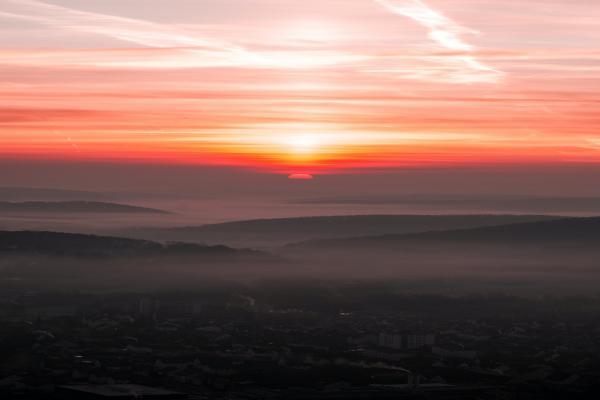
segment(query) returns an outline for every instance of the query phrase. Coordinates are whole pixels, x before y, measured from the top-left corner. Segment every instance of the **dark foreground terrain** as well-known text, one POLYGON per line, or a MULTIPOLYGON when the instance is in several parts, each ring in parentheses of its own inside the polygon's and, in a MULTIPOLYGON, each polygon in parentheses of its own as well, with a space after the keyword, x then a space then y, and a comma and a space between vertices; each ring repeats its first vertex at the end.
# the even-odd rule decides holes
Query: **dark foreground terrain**
MULTIPOLYGON (((443 218, 402 216, 391 221, 370 217, 348 217, 320 237, 282 246, 275 240, 269 251, 210 245, 57 232, 29 231, 0 231, 0 399, 172 398, 176 399, 596 399, 600 394, 600 314, 599 265, 600 218, 512 217, 443 218), (372 235, 355 235, 361 225, 370 227, 372 235), (403 225, 394 233, 389 233, 395 224, 403 225)), ((266 232, 258 241, 276 233, 274 226, 293 224, 294 219, 209 226, 231 237, 251 240, 256 230, 266 232)), ((332 219, 298 220, 298 231, 284 237, 310 237, 332 219)))
POLYGON ((444 296, 402 294, 403 283, 310 281, 296 282, 273 281, 250 284, 215 283, 191 292, 118 293, 34 292, 2 291, 0 299, 0 397, 5 398, 41 399, 84 398, 90 392, 110 398, 120 393, 133 398, 137 392, 146 398, 235 399, 551 399, 595 399, 600 393, 600 297, 552 297, 529 299, 497 295, 444 296))

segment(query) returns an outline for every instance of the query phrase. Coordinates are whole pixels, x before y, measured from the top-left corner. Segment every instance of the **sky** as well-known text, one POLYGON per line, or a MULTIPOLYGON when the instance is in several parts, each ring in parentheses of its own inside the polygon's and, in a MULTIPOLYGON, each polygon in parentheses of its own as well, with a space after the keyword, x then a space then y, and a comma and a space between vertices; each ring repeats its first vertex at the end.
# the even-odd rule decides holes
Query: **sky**
POLYGON ((226 175, 230 168, 301 179, 342 174, 400 173, 408 169, 444 171, 457 168, 544 167, 593 172, 600 161, 600 3, 596 0, 168 0, 0 0, 0 158, 15 165, 37 165, 41 162, 156 165, 205 167, 226 175))

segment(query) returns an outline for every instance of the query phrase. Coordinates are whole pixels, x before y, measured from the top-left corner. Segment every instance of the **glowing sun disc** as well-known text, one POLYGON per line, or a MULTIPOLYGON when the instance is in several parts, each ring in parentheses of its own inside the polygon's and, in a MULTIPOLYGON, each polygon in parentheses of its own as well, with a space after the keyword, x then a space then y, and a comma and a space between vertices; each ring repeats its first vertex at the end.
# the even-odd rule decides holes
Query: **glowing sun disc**
POLYGON ((310 174, 306 173, 293 173, 288 176, 289 179, 298 180, 310 180, 314 179, 314 176, 310 174))

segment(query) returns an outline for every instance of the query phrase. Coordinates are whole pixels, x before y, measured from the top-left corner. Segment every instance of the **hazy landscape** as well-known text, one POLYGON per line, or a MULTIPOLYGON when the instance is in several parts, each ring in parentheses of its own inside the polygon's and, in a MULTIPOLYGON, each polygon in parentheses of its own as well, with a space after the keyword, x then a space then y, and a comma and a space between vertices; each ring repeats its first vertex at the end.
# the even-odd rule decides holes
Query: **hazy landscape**
POLYGON ((0 400, 160 399, 221 400, 596 400, 600 393, 600 0, 0 0, 0 400))
POLYGON ((3 254, 1 274, 6 288, 25 288, 29 285, 68 289, 85 287, 91 290, 112 286, 155 289, 159 286, 173 288, 179 285, 186 288, 208 279, 253 282, 267 279, 386 280, 411 283, 430 293, 446 293, 465 294, 477 292, 532 296, 554 294, 569 295, 596 294, 600 276, 595 263, 599 256, 600 222, 598 218, 535 214, 504 214, 500 210, 486 214, 394 214, 314 216, 257 219, 204 224, 192 224, 197 214, 168 209, 168 201, 162 209, 146 207, 143 202, 130 199, 129 203, 98 202, 84 199, 120 197, 114 194, 43 189, 11 189, 0 190, 7 197, 21 200, 0 203, 0 215, 7 228, 0 234, 0 250, 3 254), (77 193, 85 200, 75 200, 77 193), (184 219, 188 224, 178 225, 184 219))
MULTIPOLYGON (((0 390, 8 398, 85 398, 90 394, 110 397, 120 393, 153 398, 338 398, 430 398, 449 399, 522 398, 585 398, 598 391, 597 368, 599 294, 600 218, 591 216, 574 217, 555 214, 507 214, 501 209, 485 214, 408 214, 330 215, 254 219, 204 224, 200 213, 168 208, 174 199, 142 201, 139 196, 63 190, 0 188, 5 200, 0 206, 0 224, 11 228, 0 231, 0 313, 4 322, 0 338, 2 352, 0 390)), ((188 207, 194 200, 181 199, 188 207)))

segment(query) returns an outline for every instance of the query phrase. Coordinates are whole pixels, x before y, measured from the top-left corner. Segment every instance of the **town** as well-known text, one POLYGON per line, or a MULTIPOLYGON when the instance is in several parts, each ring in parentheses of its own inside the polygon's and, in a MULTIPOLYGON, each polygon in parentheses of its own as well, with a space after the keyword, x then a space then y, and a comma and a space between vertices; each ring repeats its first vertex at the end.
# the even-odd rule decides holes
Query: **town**
POLYGON ((600 393, 600 301, 599 297, 525 299, 499 295, 471 296, 410 295, 398 293, 388 284, 310 282, 297 284, 219 285, 192 293, 80 293, 3 291, 0 306, 0 394, 4 398, 120 398, 137 393, 145 398, 233 399, 351 399, 355 398, 500 399, 591 398, 589 393, 600 393))

